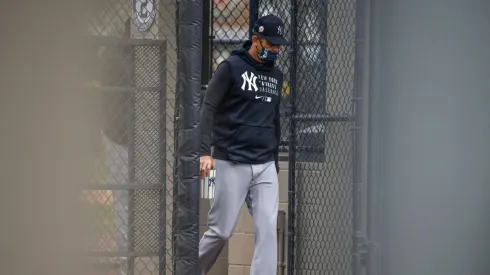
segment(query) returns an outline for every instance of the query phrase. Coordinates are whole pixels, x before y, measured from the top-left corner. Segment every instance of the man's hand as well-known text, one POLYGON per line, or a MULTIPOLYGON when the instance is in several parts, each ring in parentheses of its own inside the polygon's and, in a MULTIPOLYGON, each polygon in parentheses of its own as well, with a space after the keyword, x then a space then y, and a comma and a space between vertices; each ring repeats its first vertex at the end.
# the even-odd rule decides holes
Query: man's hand
POLYGON ((201 156, 200 159, 200 174, 201 178, 209 177, 210 175, 210 170, 215 168, 215 163, 214 159, 210 156, 201 156))

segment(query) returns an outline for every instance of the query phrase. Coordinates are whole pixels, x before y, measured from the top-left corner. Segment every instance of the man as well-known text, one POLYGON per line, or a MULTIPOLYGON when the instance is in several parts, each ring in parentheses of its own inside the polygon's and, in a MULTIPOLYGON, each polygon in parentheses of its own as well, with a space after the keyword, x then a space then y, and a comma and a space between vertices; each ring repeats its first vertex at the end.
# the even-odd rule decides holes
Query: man
POLYGON ((279 103, 283 80, 283 73, 273 65, 279 53, 280 46, 289 43, 284 37, 284 21, 273 15, 268 15, 258 19, 254 27, 252 40, 245 42, 242 48, 234 50, 229 58, 222 62, 218 67, 208 86, 202 109, 201 128, 202 136, 200 166, 202 178, 207 176, 210 169, 216 169, 215 194, 208 217, 209 229, 202 238, 199 249, 200 274, 205 275, 211 268, 234 229, 243 203, 246 199, 255 224, 255 249, 251 269, 251 275, 276 275, 277 263, 277 241, 276 230, 278 206, 278 148, 280 136, 279 103), (214 145, 213 156, 210 151, 210 145, 214 145))

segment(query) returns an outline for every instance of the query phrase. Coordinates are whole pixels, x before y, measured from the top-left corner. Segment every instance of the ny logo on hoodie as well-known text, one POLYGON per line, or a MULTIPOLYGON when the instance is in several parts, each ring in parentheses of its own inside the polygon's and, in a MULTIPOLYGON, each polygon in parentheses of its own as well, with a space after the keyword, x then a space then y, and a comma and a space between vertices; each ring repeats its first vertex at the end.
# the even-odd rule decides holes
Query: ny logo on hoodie
POLYGON ((245 89, 248 83, 248 91, 254 91, 257 92, 258 90, 257 83, 256 85, 257 76, 255 76, 251 71, 250 74, 246 71, 241 75, 243 79, 243 83, 241 87, 241 89, 245 91, 245 89), (253 87, 253 90, 252 89, 253 87))

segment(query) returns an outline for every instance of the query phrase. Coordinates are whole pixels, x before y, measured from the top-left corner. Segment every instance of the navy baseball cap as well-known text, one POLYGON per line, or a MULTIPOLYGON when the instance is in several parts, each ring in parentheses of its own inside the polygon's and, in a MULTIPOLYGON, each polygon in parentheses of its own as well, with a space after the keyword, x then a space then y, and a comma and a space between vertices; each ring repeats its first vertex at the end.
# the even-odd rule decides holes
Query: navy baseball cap
POLYGON ((270 14, 259 18, 256 22, 253 29, 254 34, 257 34, 267 41, 272 44, 279 45, 286 45, 290 43, 284 37, 285 31, 284 22, 278 17, 272 14, 270 14))

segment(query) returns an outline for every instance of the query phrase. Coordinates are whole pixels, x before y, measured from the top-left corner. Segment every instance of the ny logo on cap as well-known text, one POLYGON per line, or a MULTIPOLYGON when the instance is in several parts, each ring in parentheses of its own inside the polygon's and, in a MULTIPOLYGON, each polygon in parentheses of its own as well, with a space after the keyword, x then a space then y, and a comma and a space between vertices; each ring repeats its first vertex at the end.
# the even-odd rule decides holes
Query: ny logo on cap
POLYGON ((283 30, 282 26, 278 26, 278 27, 277 31, 279 35, 283 35, 283 30))

